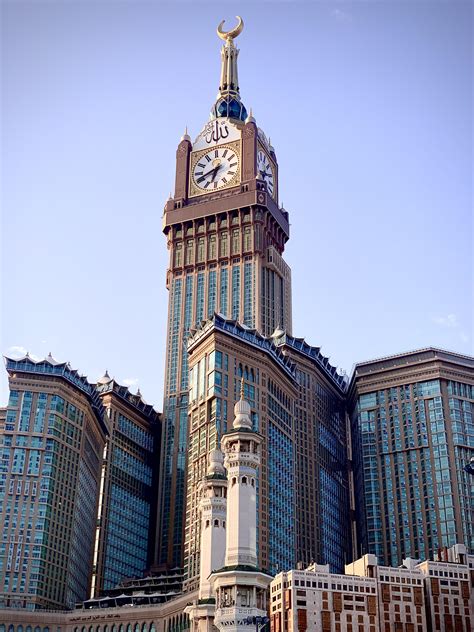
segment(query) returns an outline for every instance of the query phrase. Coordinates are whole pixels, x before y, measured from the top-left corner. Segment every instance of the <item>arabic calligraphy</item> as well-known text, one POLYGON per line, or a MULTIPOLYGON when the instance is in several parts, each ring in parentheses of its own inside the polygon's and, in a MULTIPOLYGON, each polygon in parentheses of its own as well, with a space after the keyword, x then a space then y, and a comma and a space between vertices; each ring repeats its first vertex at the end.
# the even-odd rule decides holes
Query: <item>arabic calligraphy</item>
POLYGON ((240 130, 232 123, 226 119, 221 120, 217 119, 208 122, 196 139, 193 145, 193 151, 215 145, 224 142, 228 142, 240 139, 241 135, 240 130))
POLYGON ((227 138, 229 136, 229 132, 226 122, 221 122, 220 124, 217 120, 206 125, 206 131, 205 140, 208 145, 212 142, 217 143, 220 141, 219 140, 227 138))

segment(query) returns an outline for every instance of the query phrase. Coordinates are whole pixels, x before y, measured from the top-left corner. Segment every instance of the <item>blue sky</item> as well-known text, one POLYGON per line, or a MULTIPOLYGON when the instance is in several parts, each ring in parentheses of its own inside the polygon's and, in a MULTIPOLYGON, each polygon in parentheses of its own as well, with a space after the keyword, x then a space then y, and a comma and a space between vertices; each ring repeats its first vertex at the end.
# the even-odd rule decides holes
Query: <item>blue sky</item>
MULTIPOLYGON (((167 307, 165 280, 167 253, 161 226, 162 207, 174 185, 175 150, 186 124, 194 138, 207 119, 219 85, 220 42, 214 31, 221 18, 233 25, 236 12, 242 15, 246 26, 238 41, 241 97, 274 144, 280 166, 280 197, 291 216, 291 235, 285 255, 293 274, 293 333, 322 348, 334 363, 350 372, 354 362, 431 345, 473 354, 472 213, 472 7, 470 2, 141 2, 108 2, 2 2, 2 16, 2 312, 1 350, 14 356, 24 349, 43 358, 49 351, 95 381, 106 368, 119 381, 141 389, 145 399, 161 411, 167 307)), ((6 401, 7 381, 3 371, 1 403, 6 401)))

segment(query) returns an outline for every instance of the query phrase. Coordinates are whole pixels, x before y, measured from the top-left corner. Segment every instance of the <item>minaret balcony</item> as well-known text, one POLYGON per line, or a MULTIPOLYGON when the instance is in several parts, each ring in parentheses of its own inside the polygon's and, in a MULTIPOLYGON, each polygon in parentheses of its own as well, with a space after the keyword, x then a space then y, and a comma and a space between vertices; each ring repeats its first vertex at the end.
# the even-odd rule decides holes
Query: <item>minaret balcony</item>
POLYGON ((244 452, 230 452, 226 454, 224 463, 227 469, 237 467, 249 467, 253 469, 257 468, 260 464, 261 459, 260 455, 256 453, 244 452))
POLYGON ((254 607, 231 606, 228 607, 216 609, 214 621, 215 625, 222 624, 227 627, 241 626, 253 630, 255 629, 255 624, 246 622, 248 618, 258 617, 266 617, 268 612, 254 607))

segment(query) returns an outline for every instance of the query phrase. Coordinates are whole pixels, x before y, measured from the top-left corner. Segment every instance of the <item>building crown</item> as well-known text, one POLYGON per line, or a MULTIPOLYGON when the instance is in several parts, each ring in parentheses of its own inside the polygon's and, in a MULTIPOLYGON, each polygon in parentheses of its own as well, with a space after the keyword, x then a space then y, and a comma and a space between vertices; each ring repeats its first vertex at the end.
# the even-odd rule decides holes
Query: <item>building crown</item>
POLYGON ((240 98, 237 62, 239 51, 234 44, 234 38, 238 36, 242 31, 244 25, 241 17, 237 15, 238 25, 226 33, 222 28, 225 21, 224 19, 217 27, 217 35, 225 42, 221 50, 221 73, 219 89, 216 102, 211 111, 211 119, 223 117, 239 120, 243 122, 247 119, 247 111, 240 98))

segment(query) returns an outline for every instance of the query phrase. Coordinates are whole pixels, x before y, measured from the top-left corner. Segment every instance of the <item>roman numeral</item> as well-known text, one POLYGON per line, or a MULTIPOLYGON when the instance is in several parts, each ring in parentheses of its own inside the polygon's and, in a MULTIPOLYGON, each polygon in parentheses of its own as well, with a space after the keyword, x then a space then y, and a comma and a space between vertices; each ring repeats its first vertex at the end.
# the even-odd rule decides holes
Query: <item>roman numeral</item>
POLYGON ((223 157, 225 158, 228 152, 228 149, 225 149, 223 153, 223 157))
POLYGON ((216 183, 218 182, 214 182, 214 189, 216 189, 218 184, 216 183))
POLYGON ((232 171, 228 171, 228 176, 234 176, 235 174, 236 173, 232 171))
POLYGON ((211 157, 210 159, 209 155, 206 154, 205 157, 208 162, 211 162, 211 157))
POLYGON ((210 183, 211 182, 206 182, 206 185, 205 183, 204 188, 206 188, 207 189, 210 183))
POLYGON ((206 167, 204 166, 206 165, 202 163, 198 163, 198 166, 202 168, 206 167))
POLYGON ((223 176, 222 181, 224 184, 227 183, 227 179, 224 177, 223 176))
POLYGON ((235 163, 231 163, 230 166, 231 168, 236 166, 237 164, 237 162, 233 162, 235 163))
POLYGON ((197 182, 198 184, 204 181, 205 179, 204 175, 203 177, 202 175, 201 177, 197 179, 197 182))
POLYGON ((215 151, 215 158, 218 158, 219 152, 217 148, 215 151))
POLYGON ((201 171, 196 171, 195 174, 197 176, 201 176, 203 172, 201 171))

